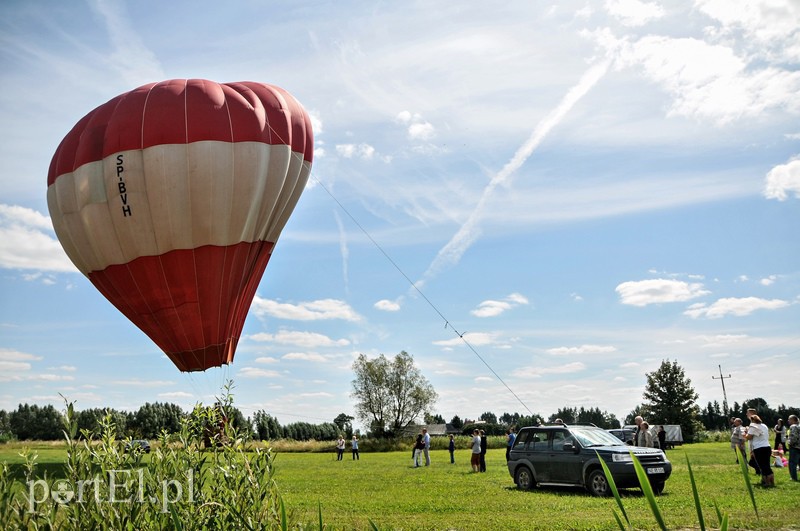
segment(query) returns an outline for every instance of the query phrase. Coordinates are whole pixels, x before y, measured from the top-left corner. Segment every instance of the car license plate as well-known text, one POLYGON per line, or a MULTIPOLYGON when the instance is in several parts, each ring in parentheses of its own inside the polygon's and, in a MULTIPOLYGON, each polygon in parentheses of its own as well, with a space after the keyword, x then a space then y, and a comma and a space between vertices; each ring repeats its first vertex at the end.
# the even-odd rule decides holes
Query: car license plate
POLYGON ((650 474, 663 474, 664 472, 664 467, 650 467, 652 468, 647 468, 647 473, 650 474))

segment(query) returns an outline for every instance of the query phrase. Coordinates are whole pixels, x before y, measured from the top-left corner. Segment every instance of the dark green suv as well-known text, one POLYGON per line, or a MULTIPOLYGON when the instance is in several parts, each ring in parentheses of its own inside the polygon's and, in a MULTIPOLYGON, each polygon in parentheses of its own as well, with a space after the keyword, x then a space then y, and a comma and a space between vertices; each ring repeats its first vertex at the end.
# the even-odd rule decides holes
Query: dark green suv
POLYGON ((537 485, 582 486, 595 496, 608 496, 611 492, 598 458, 598 454, 606 463, 618 488, 635 488, 640 486, 633 464, 631 452, 637 457, 646 472, 655 493, 660 494, 672 470, 672 465, 661 449, 628 446, 613 435, 602 429, 592 426, 577 426, 556 425, 550 426, 527 427, 520 429, 509 456, 508 469, 519 489, 530 489, 537 485))

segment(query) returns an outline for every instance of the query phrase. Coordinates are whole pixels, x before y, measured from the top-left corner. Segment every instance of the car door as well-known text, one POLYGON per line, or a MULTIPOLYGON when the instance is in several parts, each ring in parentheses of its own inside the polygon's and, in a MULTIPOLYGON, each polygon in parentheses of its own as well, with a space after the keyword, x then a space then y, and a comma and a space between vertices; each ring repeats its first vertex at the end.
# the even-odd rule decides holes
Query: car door
POLYGON ((548 460, 548 473, 551 483, 581 484, 583 457, 574 451, 575 438, 566 430, 554 430, 551 435, 549 450, 547 454, 548 460))
POLYGON ((549 448, 548 434, 547 430, 542 430, 534 428, 529 433, 526 450, 528 460, 534 468, 533 473, 538 483, 545 483, 550 481, 549 476, 548 458, 549 448))

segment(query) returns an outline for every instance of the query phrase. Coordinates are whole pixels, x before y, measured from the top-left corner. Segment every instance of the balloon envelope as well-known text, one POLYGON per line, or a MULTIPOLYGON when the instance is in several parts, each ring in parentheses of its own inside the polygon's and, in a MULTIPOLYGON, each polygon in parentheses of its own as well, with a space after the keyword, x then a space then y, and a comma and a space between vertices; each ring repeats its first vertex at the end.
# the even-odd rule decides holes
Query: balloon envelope
POLYGON ((56 233, 69 258, 113 305, 147 334, 182 371, 197 371, 231 362, 251 303, 275 245, 309 177, 313 154, 313 134, 308 114, 292 96, 278 87, 255 82, 219 83, 191 78, 148 84, 114 98, 83 117, 60 143, 49 168, 47 202, 56 233))

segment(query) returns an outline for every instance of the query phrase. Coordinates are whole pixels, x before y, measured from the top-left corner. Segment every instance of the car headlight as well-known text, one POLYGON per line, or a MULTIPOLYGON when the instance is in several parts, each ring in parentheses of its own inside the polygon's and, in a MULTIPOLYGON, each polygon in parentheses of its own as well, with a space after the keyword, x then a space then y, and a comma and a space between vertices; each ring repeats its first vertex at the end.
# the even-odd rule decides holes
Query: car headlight
POLYGON ((615 462, 632 462, 632 456, 628 453, 616 453, 612 455, 612 461, 615 462))

